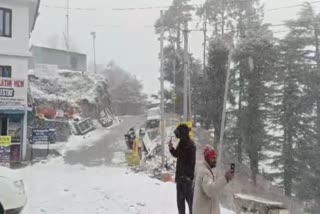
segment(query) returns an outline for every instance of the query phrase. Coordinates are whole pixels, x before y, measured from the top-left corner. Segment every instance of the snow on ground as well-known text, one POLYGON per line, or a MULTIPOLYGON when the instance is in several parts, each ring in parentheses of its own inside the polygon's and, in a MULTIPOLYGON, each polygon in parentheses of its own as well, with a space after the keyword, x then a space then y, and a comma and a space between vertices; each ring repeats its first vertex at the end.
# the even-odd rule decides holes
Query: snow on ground
POLYGON ((65 214, 78 213, 76 214, 87 213, 116 213, 120 214, 133 213, 168 213, 172 212, 164 207, 174 207, 174 187, 170 184, 161 183, 157 180, 153 180, 143 175, 129 173, 126 168, 111 168, 107 167, 87 168, 80 166, 72 166, 64 165, 59 158, 49 162, 50 163, 41 164, 23 169, 22 172, 25 177, 27 189, 29 196, 29 203, 25 210, 24 214, 32 213, 35 214, 39 213, 57 214, 55 213, 65 214), (172 194, 173 198, 164 197, 162 198, 158 195, 166 195, 167 193, 172 194))
MULTIPOLYGON (((42 163, 19 170, 24 178, 28 195, 28 204, 22 214, 76 214, 85 214, 89 213, 96 214, 152 214, 164 214, 177 213, 176 206, 175 185, 172 183, 166 183, 150 178, 143 174, 137 174, 132 172, 125 168, 115 168, 103 166, 99 167, 84 167, 80 165, 75 166, 65 165, 62 158, 50 159, 47 163, 42 163)), ((223 209, 222 214, 235 214, 231 211, 223 209)))
MULTIPOLYGON (((24 180, 28 197, 28 203, 22 214, 85 214, 89 213, 96 214, 177 214, 176 201, 176 188, 173 182, 165 183, 159 180, 151 178, 146 173, 135 173, 126 167, 112 167, 103 165, 96 167, 86 167, 82 165, 69 165, 65 163, 63 157, 56 157, 19 170, 24 180)), ((64 147, 64 151, 77 150, 85 146, 92 146, 95 141, 106 135, 106 129, 97 129, 87 135, 85 139, 81 137, 73 137, 69 143, 64 147)), ((114 157, 116 163, 116 159, 123 161, 123 154, 117 153, 114 157)), ((234 212, 222 208, 222 214, 235 214, 234 212)), ((122 144, 122 141, 114 144, 122 144)))

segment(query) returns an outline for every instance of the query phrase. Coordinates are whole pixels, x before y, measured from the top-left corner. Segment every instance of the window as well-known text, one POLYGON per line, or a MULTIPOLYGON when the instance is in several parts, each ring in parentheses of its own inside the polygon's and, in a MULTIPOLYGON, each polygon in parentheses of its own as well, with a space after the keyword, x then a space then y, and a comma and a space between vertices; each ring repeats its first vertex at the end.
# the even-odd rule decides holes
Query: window
POLYGON ((12 10, 10 9, 0 8, 0 37, 11 37, 12 35, 12 10))
POLYGON ((1 66, 0 64, 0 77, 5 78, 11 78, 12 71, 12 67, 10 66, 1 66))

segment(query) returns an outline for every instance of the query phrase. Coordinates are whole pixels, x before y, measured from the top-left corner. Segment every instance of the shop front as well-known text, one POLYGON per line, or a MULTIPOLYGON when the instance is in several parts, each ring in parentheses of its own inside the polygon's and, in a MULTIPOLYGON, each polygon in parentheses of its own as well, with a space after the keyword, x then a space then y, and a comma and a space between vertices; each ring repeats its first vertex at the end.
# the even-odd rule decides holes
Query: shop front
POLYGON ((5 146, 0 144, 0 164, 12 163, 19 162, 25 160, 27 147, 27 118, 28 114, 27 95, 27 82, 24 77, 20 74, 21 76, 9 78, 0 78, 0 139, 3 139, 5 146), (11 141, 6 143, 6 140, 11 141))
POLYGON ((23 147, 25 142, 24 139, 24 129, 25 111, 21 109, 0 109, 0 132, 1 130, 0 136, 10 136, 11 138, 10 146, 7 148, 7 154, 2 154, 2 156, 6 156, 7 155, 9 157, 1 157, 1 159, 6 160, 7 160, 12 163, 19 162, 22 160, 24 154, 23 153, 23 147))

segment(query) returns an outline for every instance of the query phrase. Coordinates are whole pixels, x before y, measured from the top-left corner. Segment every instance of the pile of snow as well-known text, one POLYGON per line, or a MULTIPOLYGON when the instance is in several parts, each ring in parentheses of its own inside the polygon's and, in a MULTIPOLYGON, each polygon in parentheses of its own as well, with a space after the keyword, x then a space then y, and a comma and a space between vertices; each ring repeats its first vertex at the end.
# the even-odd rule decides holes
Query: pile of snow
POLYGON ((174 145, 176 147, 178 143, 178 139, 172 136, 173 131, 175 128, 174 126, 170 126, 166 128, 166 133, 164 141, 165 141, 165 164, 166 168, 164 171, 160 171, 160 170, 162 163, 162 156, 161 151, 162 147, 161 142, 161 138, 162 137, 158 136, 156 138, 151 141, 147 136, 144 139, 145 144, 151 151, 143 161, 142 164, 138 169, 143 171, 154 176, 160 175, 159 179, 160 178, 162 173, 168 173, 173 175, 175 171, 176 160, 170 153, 168 146, 168 142, 169 142, 171 138, 174 145))
MULTIPOLYGON (((104 166, 96 167, 84 167, 80 165, 65 165, 62 158, 57 158, 44 163, 37 164, 20 170, 21 175, 24 177, 28 196, 28 203, 22 214, 57 214, 68 214, 72 213, 83 214, 91 213, 100 214, 114 213, 129 214, 160 214, 177 213, 175 184, 171 183, 164 183, 141 174, 137 174, 130 171, 125 168, 113 168, 104 166)), ((222 209, 222 214, 234 214, 231 210, 222 209)))
POLYGON ((70 103, 72 105, 77 105, 77 102, 82 99, 87 99, 91 103, 95 101, 96 94, 96 90, 97 82, 106 79, 101 76, 102 75, 90 73, 78 71, 62 70, 44 70, 39 69, 35 70, 30 70, 28 75, 33 77, 30 80, 30 86, 32 93, 33 98, 44 101, 53 102, 62 102, 62 101, 70 103))

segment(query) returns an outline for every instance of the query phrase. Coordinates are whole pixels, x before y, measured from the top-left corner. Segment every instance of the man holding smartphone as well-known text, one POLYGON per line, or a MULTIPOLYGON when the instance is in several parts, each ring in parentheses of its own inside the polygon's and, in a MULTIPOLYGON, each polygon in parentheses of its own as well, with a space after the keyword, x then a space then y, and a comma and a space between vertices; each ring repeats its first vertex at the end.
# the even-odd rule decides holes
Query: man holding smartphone
POLYGON ((169 143, 169 148, 171 155, 177 158, 176 173, 177 196, 177 202, 179 214, 185 214, 185 202, 187 202, 189 207, 189 214, 192 214, 193 190, 194 171, 195 167, 196 157, 196 148, 194 142, 190 138, 189 134, 190 130, 188 126, 184 124, 178 126, 174 133, 179 140, 180 140, 178 145, 175 149, 171 141, 169 143))
POLYGON ((216 167, 218 154, 211 145, 207 145, 204 149, 204 159, 205 159, 204 163, 200 165, 197 171, 195 182, 194 196, 193 205, 193 214, 220 214, 220 208, 219 197, 218 199, 219 194, 228 183, 234 178, 235 168, 234 164, 231 165, 231 169, 225 173, 225 176, 218 178, 212 169, 216 167))

